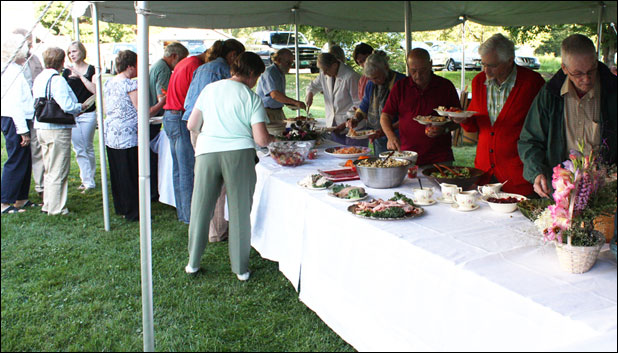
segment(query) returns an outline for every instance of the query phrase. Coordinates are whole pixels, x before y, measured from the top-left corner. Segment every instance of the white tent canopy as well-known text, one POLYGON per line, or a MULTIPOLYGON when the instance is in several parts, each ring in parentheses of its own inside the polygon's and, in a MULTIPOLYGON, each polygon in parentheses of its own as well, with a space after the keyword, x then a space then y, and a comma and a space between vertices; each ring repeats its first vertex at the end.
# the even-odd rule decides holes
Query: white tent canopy
MULTIPOLYGON (((153 26, 172 27, 217 28, 235 28, 290 24, 294 23, 294 15, 290 9, 297 8, 299 25, 308 25, 368 32, 404 32, 404 1, 361 1, 357 2, 335 1, 181 1, 168 2, 152 1, 147 4, 152 15, 149 19, 149 24, 153 26)), ((449 28, 460 23, 460 16, 465 16, 466 20, 485 25, 501 26, 539 25, 577 23, 617 22, 617 1, 548 1, 453 1, 449 2, 411 1, 412 16, 411 31, 422 31, 449 28), (603 16, 599 19, 599 11, 604 4, 603 16)), ((101 21, 128 24, 136 24, 136 15, 133 1, 113 1, 98 3, 99 14, 101 21)))

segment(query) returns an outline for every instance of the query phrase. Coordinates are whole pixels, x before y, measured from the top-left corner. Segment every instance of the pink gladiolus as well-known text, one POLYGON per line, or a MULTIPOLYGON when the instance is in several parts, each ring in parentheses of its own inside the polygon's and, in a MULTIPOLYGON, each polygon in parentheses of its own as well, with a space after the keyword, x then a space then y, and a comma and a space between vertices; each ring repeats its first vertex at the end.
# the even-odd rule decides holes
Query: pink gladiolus
POLYGON ((560 205, 556 204, 557 205, 552 205, 548 206, 549 211, 550 210, 553 221, 552 225, 559 228, 563 230, 569 229, 571 219, 570 219, 568 210, 560 205))

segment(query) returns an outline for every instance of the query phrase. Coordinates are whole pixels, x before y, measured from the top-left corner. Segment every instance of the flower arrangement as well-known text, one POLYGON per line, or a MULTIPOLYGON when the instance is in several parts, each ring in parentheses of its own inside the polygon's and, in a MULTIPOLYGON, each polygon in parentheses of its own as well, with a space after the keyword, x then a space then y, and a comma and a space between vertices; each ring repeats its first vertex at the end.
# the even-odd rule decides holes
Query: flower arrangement
POLYGON ((312 128, 312 124, 308 122, 298 121, 293 123, 292 122, 290 129, 284 133, 279 139, 285 141, 304 141, 317 140, 320 135, 317 131, 312 128))
POLYGON ((600 163, 594 151, 584 155, 584 144, 578 144, 579 151, 572 150, 568 160, 553 168, 552 185, 554 190, 553 197, 555 204, 549 206, 540 214, 535 223, 542 231, 546 241, 556 240, 561 243, 566 243, 576 246, 594 246, 598 240, 591 234, 594 227, 594 219, 600 215, 612 215, 616 207, 616 180, 607 182, 608 168, 600 163))

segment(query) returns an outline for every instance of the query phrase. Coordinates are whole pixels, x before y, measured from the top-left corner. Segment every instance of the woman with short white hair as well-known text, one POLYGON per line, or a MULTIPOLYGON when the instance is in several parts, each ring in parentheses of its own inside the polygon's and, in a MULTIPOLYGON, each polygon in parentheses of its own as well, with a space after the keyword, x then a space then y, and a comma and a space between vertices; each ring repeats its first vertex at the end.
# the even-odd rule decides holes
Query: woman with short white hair
POLYGON ((2 70, 7 70, 2 74, 1 85, 1 126, 6 142, 7 159, 2 170, 1 183, 1 204, 2 214, 8 214, 24 212, 23 208, 34 204, 27 200, 30 187, 31 173, 30 131, 32 127, 32 118, 34 113, 33 100, 29 85, 22 73, 28 50, 28 45, 24 41, 25 37, 18 34, 10 34, 2 42, 2 70), (12 56, 15 55, 14 61, 10 62, 12 56))

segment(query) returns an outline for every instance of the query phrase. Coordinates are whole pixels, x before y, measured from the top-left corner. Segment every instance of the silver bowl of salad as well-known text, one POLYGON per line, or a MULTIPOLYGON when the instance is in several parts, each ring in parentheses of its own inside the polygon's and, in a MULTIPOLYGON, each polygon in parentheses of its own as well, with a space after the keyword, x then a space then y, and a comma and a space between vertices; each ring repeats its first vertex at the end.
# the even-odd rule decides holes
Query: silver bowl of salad
POLYGON ((413 165, 411 161, 400 158, 390 158, 387 160, 373 157, 368 159, 358 160, 354 162, 358 173, 361 180, 367 187, 381 189, 398 187, 403 181, 407 173, 409 167, 413 165))

